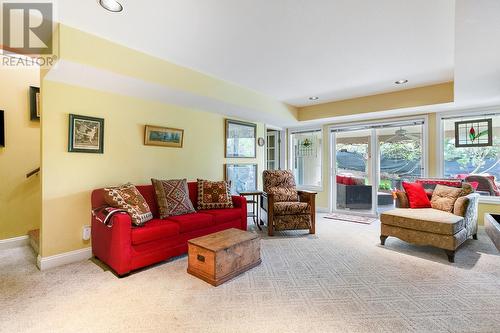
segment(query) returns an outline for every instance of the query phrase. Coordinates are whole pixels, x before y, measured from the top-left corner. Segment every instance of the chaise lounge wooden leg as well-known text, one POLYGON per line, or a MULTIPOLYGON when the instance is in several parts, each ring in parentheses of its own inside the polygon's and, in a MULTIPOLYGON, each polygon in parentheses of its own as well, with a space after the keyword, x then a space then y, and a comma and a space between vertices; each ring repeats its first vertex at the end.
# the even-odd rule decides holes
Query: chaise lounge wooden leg
POLYGON ((455 253, 455 251, 447 250, 445 250, 446 254, 448 258, 448 260, 450 263, 454 263, 455 253))
POLYGON ((473 239, 476 240, 478 239, 477 234, 477 233, 473 235, 473 239))
POLYGON ((380 239, 381 245, 385 245, 385 242, 388 237, 389 236, 380 235, 380 239))

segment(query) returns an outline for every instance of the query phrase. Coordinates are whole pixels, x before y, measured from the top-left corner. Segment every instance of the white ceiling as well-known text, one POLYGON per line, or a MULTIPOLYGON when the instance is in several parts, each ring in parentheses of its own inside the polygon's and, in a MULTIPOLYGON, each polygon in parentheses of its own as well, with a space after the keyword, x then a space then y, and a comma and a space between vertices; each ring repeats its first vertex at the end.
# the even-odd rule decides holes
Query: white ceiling
POLYGON ((454 33, 455 1, 447 0, 200 0, 120 0, 126 10, 119 14, 108 13, 97 4, 97 0, 59 0, 57 9, 59 20, 63 23, 142 51, 263 93, 281 101, 300 106, 449 81, 453 79, 454 59, 454 33), (409 85, 395 86, 393 82, 402 78, 410 80, 409 85), (307 96, 319 96, 321 100, 314 102, 308 101, 307 96))

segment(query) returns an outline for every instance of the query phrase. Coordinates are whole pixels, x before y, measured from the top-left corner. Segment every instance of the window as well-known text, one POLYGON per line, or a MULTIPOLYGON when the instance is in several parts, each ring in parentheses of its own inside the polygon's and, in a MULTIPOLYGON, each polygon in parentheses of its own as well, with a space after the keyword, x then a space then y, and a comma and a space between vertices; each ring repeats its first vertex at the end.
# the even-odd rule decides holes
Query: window
POLYGON ((466 180, 475 186, 478 193, 482 196, 496 197, 500 200, 500 113, 486 114, 482 113, 474 115, 469 114, 461 116, 446 117, 442 118, 443 140, 443 173, 445 177, 458 178, 466 180), (467 139, 475 140, 477 144, 467 147, 456 147, 456 128, 459 132, 459 143, 462 137, 467 136, 467 139), (481 140, 491 134, 492 141, 484 145, 481 140), (490 122, 492 127, 480 127, 483 122, 490 122), (467 126, 466 130, 461 127, 467 126), (488 133, 490 128, 492 133, 488 133))
POLYGON ((296 181, 298 187, 305 188, 319 189, 322 185, 322 130, 316 130, 293 132, 290 137, 291 147, 291 168, 294 174, 296 181))

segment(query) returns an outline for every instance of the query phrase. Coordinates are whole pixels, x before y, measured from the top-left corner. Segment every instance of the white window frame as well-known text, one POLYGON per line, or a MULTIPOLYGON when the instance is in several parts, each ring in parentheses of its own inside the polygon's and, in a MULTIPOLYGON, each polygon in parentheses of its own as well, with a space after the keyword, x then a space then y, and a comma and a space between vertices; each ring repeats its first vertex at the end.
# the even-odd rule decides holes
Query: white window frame
MULTIPOLYGON (((490 113, 500 113, 500 105, 498 106, 484 107, 476 108, 472 108, 450 111, 440 112, 436 114, 436 130, 438 134, 437 150, 437 154, 438 172, 440 177, 444 177, 444 121, 447 118, 458 117, 456 118, 473 116, 476 114, 479 116, 484 116, 490 113)), ((488 196, 479 196, 479 202, 481 203, 496 204, 500 205, 500 197, 488 196)))
POLYGON ((324 143, 323 128, 321 127, 305 127, 303 128, 293 128, 289 129, 288 134, 288 152, 289 150, 288 159, 288 169, 292 170, 294 155, 293 143, 292 136, 293 134, 306 132, 313 131, 319 131, 321 136, 321 142, 320 151, 321 155, 320 164, 320 186, 306 185, 297 185, 297 190, 306 190, 322 192, 323 190, 324 178, 323 180, 324 157, 324 147, 325 141, 324 143))
MULTIPOLYGON (((394 124, 415 121, 423 121, 422 131, 422 148, 423 146, 422 163, 423 169, 422 177, 428 177, 429 167, 429 140, 428 136, 429 130, 429 118, 427 114, 411 117, 402 117, 387 119, 383 119, 355 122, 349 122, 327 126, 327 129, 330 137, 328 138, 330 146, 329 153, 329 175, 330 179, 329 196, 329 212, 337 212, 336 205, 336 177, 334 177, 334 166, 336 162, 334 139, 332 130, 340 128, 361 127, 368 125, 373 125, 394 124)), ((377 158, 372 170, 374 177, 372 184, 372 198, 377 198, 376 197, 377 191, 379 184, 379 164, 380 148, 378 144, 376 136, 372 134, 372 154, 374 153, 377 158)), ((372 213, 370 214, 356 212, 337 211, 339 212, 357 215, 362 215, 377 216, 376 209, 376 205, 372 205, 372 213)))

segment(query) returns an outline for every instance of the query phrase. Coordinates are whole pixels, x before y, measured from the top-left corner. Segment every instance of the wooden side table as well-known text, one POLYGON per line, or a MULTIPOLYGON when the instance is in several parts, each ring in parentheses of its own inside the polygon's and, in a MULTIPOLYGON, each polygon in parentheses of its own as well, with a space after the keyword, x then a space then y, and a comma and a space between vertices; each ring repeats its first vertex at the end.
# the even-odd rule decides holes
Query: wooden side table
POLYGON ((251 212, 246 216, 253 218, 254 223, 256 224, 259 230, 262 230, 261 226, 260 213, 259 202, 260 204, 260 199, 263 193, 262 191, 248 191, 246 192, 239 192, 239 195, 245 197, 250 197, 247 201, 248 204, 252 204, 252 212, 251 212))

